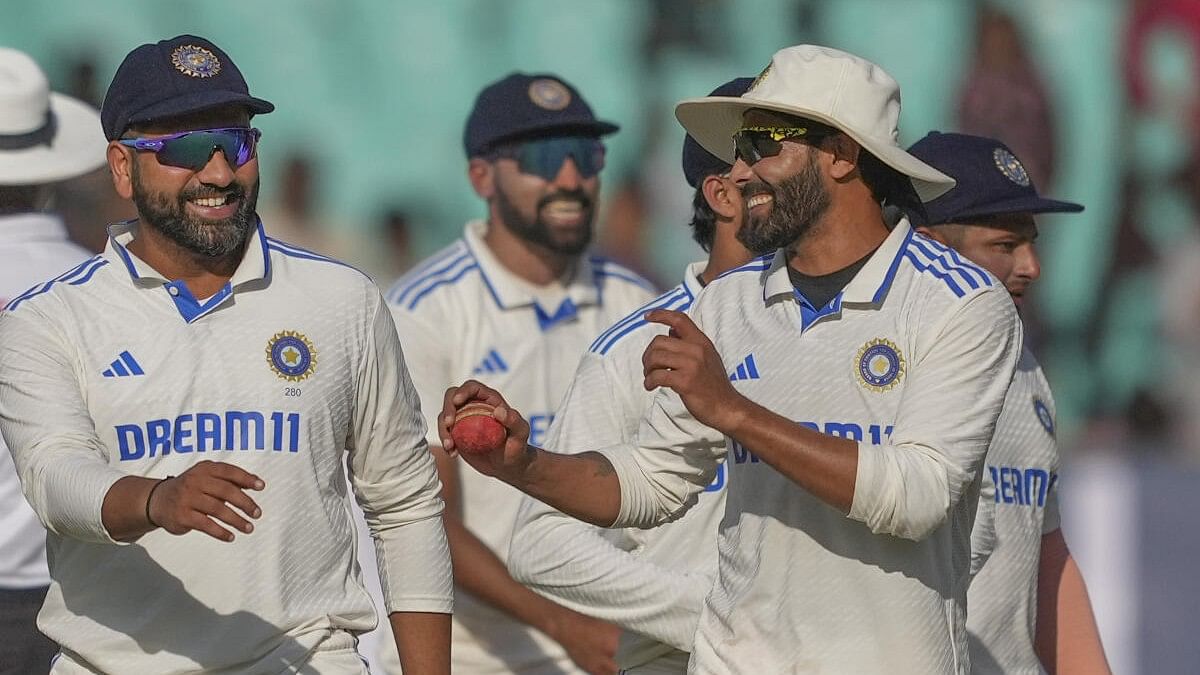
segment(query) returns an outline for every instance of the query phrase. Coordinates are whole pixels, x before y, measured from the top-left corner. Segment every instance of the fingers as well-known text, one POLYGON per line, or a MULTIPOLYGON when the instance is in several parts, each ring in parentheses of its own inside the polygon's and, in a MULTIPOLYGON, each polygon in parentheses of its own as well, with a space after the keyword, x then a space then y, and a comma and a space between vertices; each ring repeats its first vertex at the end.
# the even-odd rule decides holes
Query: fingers
POLYGON ((645 314, 646 321, 667 325, 679 337, 686 340, 691 339, 698 335, 703 336, 703 332, 697 327, 688 315, 682 312, 672 310, 656 309, 645 314))
POLYGON ((147 505, 155 512, 154 521, 173 534, 183 534, 191 530, 197 530, 222 541, 232 541, 235 535, 219 523, 248 534, 253 531, 253 524, 243 516, 257 519, 263 514, 257 502, 243 491, 265 489, 265 483, 261 478, 235 465, 207 460, 198 463, 177 477, 169 479, 150 496, 153 503, 147 505))
POLYGON ((503 398, 498 392, 475 380, 467 380, 461 386, 448 388, 444 393, 442 410, 438 418, 438 433, 444 450, 451 455, 456 454, 453 441, 449 431, 454 422, 454 418, 459 409, 469 402, 474 401, 481 401, 496 408, 506 407, 506 403, 503 398))

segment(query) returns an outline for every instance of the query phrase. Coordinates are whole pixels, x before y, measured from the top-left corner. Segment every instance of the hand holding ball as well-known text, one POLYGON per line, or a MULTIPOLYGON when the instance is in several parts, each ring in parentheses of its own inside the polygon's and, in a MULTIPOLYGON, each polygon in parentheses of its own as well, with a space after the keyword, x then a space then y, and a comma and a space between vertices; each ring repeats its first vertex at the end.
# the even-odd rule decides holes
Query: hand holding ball
POLYGON ((468 403, 456 412, 450 432, 456 451, 473 454, 486 454, 503 446, 507 436, 507 431, 503 425, 492 416, 493 406, 478 401, 468 403))

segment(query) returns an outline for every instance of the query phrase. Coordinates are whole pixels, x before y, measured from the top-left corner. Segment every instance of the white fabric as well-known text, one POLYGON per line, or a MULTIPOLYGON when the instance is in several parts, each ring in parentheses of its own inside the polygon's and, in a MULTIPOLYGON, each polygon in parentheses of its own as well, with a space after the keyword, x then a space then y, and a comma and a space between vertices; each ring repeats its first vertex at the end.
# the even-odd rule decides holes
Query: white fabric
POLYGON ((931 201, 952 188, 955 181, 907 152, 899 143, 900 89, 895 80, 878 65, 844 51, 813 45, 799 45, 778 50, 767 67, 741 97, 706 97, 682 101, 676 107, 676 117, 683 126, 706 150, 730 164, 735 162, 732 136, 742 125, 743 113, 753 108, 780 112, 822 122, 846 133, 873 155, 899 172, 910 177, 921 201, 931 201))
POLYGON ((53 135, 49 143, 37 143, 29 147, 12 150, 0 149, 0 185, 34 185, 53 182, 81 175, 105 164, 107 142, 101 130, 99 113, 90 105, 68 96, 50 91, 48 80, 39 66, 26 54, 15 49, 0 47, 0 135, 13 136, 33 133, 46 125, 48 112, 52 113, 53 135))
MULTIPOLYGON (((0 217, 0 310, 12 298, 58 273, 82 262, 91 256, 90 252, 68 240, 65 228, 57 217, 40 212, 0 217)), ((50 578, 45 555, 45 530, 23 496, 12 458, 4 441, 0 437, 0 588, 13 589, 49 586, 50 578)))
POLYGON ((1055 406, 1049 385, 1034 355, 1027 349, 1023 352, 987 455, 977 522, 972 534, 972 552, 987 557, 968 592, 968 629, 970 633, 973 673, 1036 674, 1043 672, 1034 648, 1036 622, 1038 574, 1043 536, 1059 528, 1058 491, 1059 454, 1054 433, 1055 406))
MULTIPOLYGON (((716 533, 724 512, 726 483, 723 466, 716 480, 700 496, 698 505, 679 520, 650 530, 597 528, 578 521, 532 498, 524 497, 511 543, 508 564, 515 578, 580 612, 615 623, 626 629, 616 658, 623 669, 639 668, 638 672, 684 672, 704 597, 712 585, 716 567, 716 533)), ((632 442, 654 395, 643 387, 642 354, 655 336, 666 333, 666 327, 644 321, 642 309, 604 331, 584 356, 550 430, 546 449, 572 454, 632 442)), ((686 311, 702 289, 697 278, 706 263, 690 264, 682 284, 657 298, 650 307, 686 311)), ((721 440, 714 450, 720 452, 725 446, 721 440)))
MULTIPOLYGON (((580 356, 603 329, 656 296, 647 282, 624 268, 598 258, 583 257, 569 279, 563 281, 557 303, 535 298, 528 284, 506 269, 492 254, 482 239, 486 225, 475 221, 466 226, 463 237, 424 262, 394 285, 387 294, 430 428, 430 443, 438 443, 435 422, 446 388, 472 377, 500 390, 531 422, 531 443, 543 444, 555 410, 569 385, 580 356)), ((457 598, 454 622, 453 670, 457 673, 576 672, 562 648, 547 637, 464 593, 457 598)), ((463 518, 466 526, 503 560, 508 557, 509 541, 521 496, 517 490, 468 468, 460 472, 463 518)))
POLYGON ((386 603, 390 610, 450 612, 452 585, 436 468, 424 442, 424 423, 384 299, 365 276, 341 264, 266 238, 258 227, 232 280, 205 307, 190 303, 186 285, 167 281, 125 249, 137 226, 113 225, 107 251, 46 286, 12 300, 0 319, 0 430, 10 446, 27 498, 51 533, 48 542, 53 582, 38 622, 43 631, 62 646, 67 660, 105 672, 275 671, 285 663, 302 662, 333 635, 372 629, 378 615, 360 580, 344 467, 375 538, 386 603), (124 475, 176 476, 205 459, 236 464, 264 478, 266 489, 252 494, 264 512, 252 533, 225 544, 196 531, 177 537, 158 529, 127 545, 115 545, 101 523, 100 505, 111 484, 124 475), (307 346, 310 368, 287 380, 281 368, 305 364, 297 345, 307 346), (287 330, 293 346, 273 360, 269 348, 287 330))
MULTIPOLYGON (((805 312, 790 281, 782 251, 728 273, 710 284, 691 309, 696 322, 712 339, 739 391, 759 404, 806 427, 858 441, 859 467, 849 518, 803 490, 733 440, 730 445, 728 506, 719 541, 718 577, 702 612, 691 665, 696 673, 967 673, 965 609, 970 530, 977 505, 978 475, 1019 354, 1021 329, 1010 298, 996 279, 918 234, 903 219, 852 281, 819 317, 805 312), (871 356, 890 351, 903 367, 892 372, 871 356)), ((709 482, 725 453, 712 450, 716 438, 692 417, 674 392, 660 389, 638 433, 638 446, 604 449, 621 481, 622 508, 615 526, 651 526, 674 517, 709 482)))

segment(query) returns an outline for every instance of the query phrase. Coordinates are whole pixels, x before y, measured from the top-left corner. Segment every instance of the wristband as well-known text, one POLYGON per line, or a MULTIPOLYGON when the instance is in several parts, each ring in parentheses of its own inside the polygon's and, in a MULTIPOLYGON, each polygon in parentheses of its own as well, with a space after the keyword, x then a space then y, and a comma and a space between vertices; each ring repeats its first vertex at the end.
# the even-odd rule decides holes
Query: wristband
POLYGON ((145 513, 146 519, 153 527, 159 527, 159 525, 152 520, 150 513, 150 508, 151 500, 155 491, 164 483, 175 477, 172 475, 168 475, 168 476, 159 480, 151 489, 148 495, 145 507, 145 513))

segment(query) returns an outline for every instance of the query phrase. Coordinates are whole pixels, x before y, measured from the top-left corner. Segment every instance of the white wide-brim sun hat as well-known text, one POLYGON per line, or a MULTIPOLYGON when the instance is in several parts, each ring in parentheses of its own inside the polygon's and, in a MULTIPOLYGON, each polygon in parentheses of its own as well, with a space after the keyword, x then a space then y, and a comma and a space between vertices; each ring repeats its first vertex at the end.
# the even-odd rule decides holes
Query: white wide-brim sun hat
POLYGON ((922 202, 931 201, 952 188, 956 181, 908 153, 899 143, 900 90, 896 81, 879 66, 846 52, 816 45, 800 45, 778 50, 771 62, 742 97, 708 97, 684 100, 676 105, 675 115, 686 131, 711 153, 731 164, 735 161, 732 137, 743 125, 743 113, 751 109, 768 110, 813 120, 844 132, 882 162, 910 178, 922 202))
POLYGON ((92 106, 71 97, 50 91, 48 80, 39 66, 25 53, 9 48, 0 48, 0 185, 32 185, 56 182, 85 174, 105 164, 107 142, 101 130, 99 114, 92 106))

